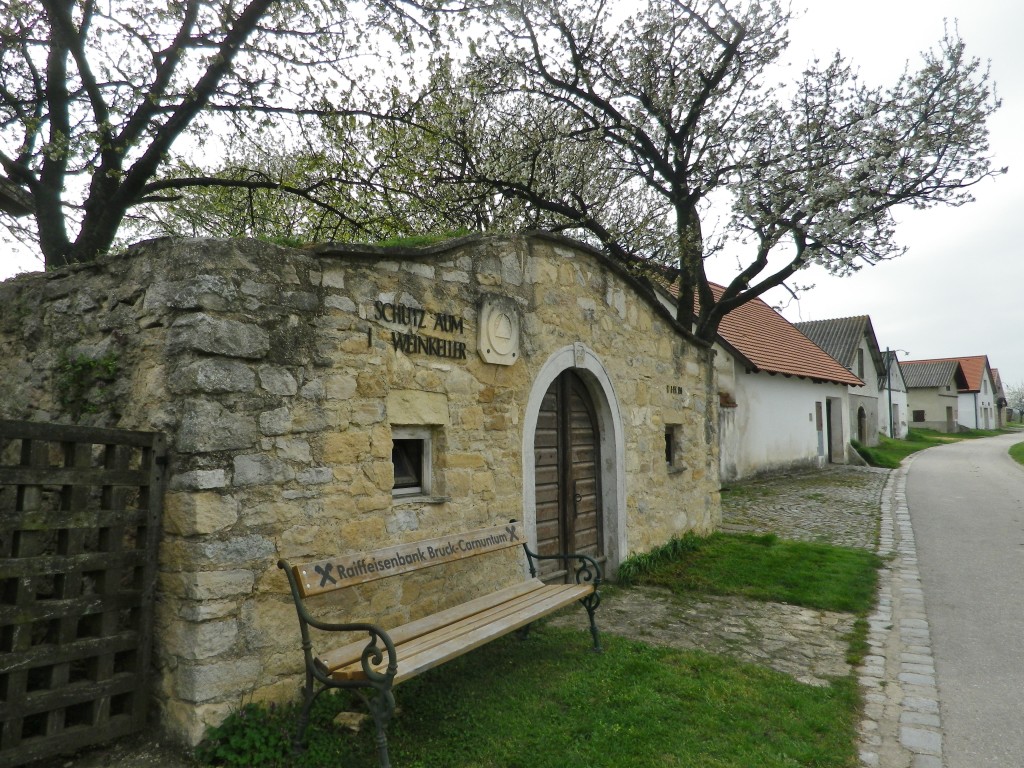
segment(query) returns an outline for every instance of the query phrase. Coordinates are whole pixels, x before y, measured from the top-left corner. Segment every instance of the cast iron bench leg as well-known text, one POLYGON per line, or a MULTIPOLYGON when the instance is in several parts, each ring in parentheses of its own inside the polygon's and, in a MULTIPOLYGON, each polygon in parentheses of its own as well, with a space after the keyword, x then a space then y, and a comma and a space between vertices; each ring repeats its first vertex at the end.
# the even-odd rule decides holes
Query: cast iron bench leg
POLYGON ((597 593, 593 593, 581 601, 586 609, 589 617, 590 625, 590 630, 593 641, 593 651, 596 653, 602 653, 597 625, 595 619, 595 613, 597 608, 600 603, 600 598, 597 593))
POLYGON ((371 698, 367 697, 367 705, 374 719, 376 727, 376 744, 380 768, 391 768, 387 742, 386 729, 395 711, 395 699, 390 689, 381 689, 371 698))

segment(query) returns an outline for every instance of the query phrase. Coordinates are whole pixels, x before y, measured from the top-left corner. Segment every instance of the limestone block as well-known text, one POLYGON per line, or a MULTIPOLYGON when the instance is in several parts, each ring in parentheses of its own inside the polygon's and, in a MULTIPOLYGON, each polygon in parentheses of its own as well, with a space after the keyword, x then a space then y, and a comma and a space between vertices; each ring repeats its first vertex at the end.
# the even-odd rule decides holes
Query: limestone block
MULTIPOLYGON (((324 298, 323 303, 326 308, 339 310, 347 316, 356 313, 357 309, 356 305, 351 299, 346 296, 329 295, 324 298)), ((352 321, 350 317, 346 317, 344 321, 336 326, 346 328, 351 327, 352 321)), ((337 323, 337 319, 333 321, 327 318, 318 318, 318 322, 333 323, 337 323)))
POLYGON ((331 374, 324 377, 324 384, 325 398, 333 400, 347 400, 353 397, 357 388, 357 383, 354 376, 347 374, 331 374))
POLYGON ((444 393, 413 390, 396 390, 389 392, 386 400, 387 418, 391 424, 402 425, 434 425, 447 426, 450 422, 448 398, 444 393))
MULTIPOLYGON (((278 680, 268 685, 263 685, 252 692, 249 698, 253 703, 281 703, 295 701, 299 696, 302 689, 297 678, 291 677, 278 680)), ((282 673, 290 672, 294 675, 297 670, 286 667, 282 673)), ((281 658, 289 658, 286 654, 281 658)))
POLYGON ((334 478, 334 470, 330 467, 314 467, 300 472, 295 476, 298 483, 305 485, 318 485, 332 482, 334 478))
POLYGON ((230 280, 216 275, 198 275, 189 280, 157 283, 150 286, 146 291, 142 309, 148 313, 168 307, 179 309, 192 309, 223 310, 228 309, 237 298, 237 292, 230 280))
POLYGON ((312 461, 311 447, 308 441, 300 438, 278 438, 274 441, 278 457, 286 461, 290 461, 308 464, 312 461))
POLYGON ((283 462, 265 454, 249 454, 237 456, 233 459, 234 467, 234 474, 233 485, 240 486, 278 484, 285 482, 293 478, 294 474, 290 468, 283 462))
POLYGON ((247 569, 234 569, 232 570, 214 570, 180 574, 179 579, 182 589, 182 594, 189 599, 202 602, 221 600, 227 598, 251 593, 254 585, 254 575, 252 571, 247 569))
POLYGON ((315 312, 319 307, 319 300, 316 294, 303 291, 282 291, 280 297, 281 304, 291 309, 303 312, 315 312))
POLYGON ((435 280, 435 268, 429 264, 425 264, 409 261, 401 263, 401 268, 405 271, 431 281, 435 280))
POLYGON ((249 366, 236 359, 208 358, 184 367, 169 378, 169 389, 173 392, 185 393, 190 392, 218 393, 231 392, 249 392, 255 389, 255 374, 249 366))
POLYGON ((256 420, 245 415, 227 411, 218 403, 206 400, 192 400, 185 403, 176 441, 177 449, 184 453, 200 453, 248 448, 254 444, 257 438, 256 420))
POLYGON ((390 426, 381 424, 371 429, 370 433, 371 447, 371 458, 391 460, 393 448, 392 435, 390 426))
POLYGON ((475 406, 463 408, 458 418, 458 426, 468 431, 478 431, 483 429, 483 412, 482 408, 475 406))
POLYGON ((295 648, 298 652, 299 630, 295 607, 287 587, 283 585, 283 572, 275 568, 275 572, 282 575, 280 586, 288 596, 281 595, 281 599, 273 599, 268 595, 264 599, 247 601, 242 611, 243 617, 242 623, 245 648, 252 649, 275 648, 283 638, 293 642, 295 648))
POLYGON ((263 435, 273 436, 287 434, 292 429, 292 413, 290 409, 286 407, 282 407, 261 413, 259 419, 260 429, 263 435))
POLYGON ((377 490, 390 492, 394 487, 394 466, 390 460, 385 462, 381 461, 373 462, 363 466, 363 471, 377 490))
POLYGON ((390 492, 373 495, 369 495, 355 500, 355 509, 361 513, 380 512, 390 509, 392 505, 392 497, 390 492))
POLYGON ((383 398, 386 396, 388 387, 386 381, 380 373, 374 371, 370 372, 362 371, 357 376, 357 394, 362 397, 368 398, 383 398))
POLYGON ((276 548, 273 540, 266 537, 253 534, 254 535, 234 536, 225 540, 202 541, 190 547, 194 562, 211 564, 221 567, 239 567, 276 562, 276 548))
POLYGON ((323 270, 322 277, 322 285, 326 287, 341 289, 345 289, 345 279, 347 272, 345 268, 330 267, 323 270))
POLYGON ((220 724, 239 706, 236 699, 230 701, 198 705, 191 702, 172 700, 165 704, 162 721, 169 734, 191 747, 198 745, 204 737, 208 728, 220 724))
POLYGON ((449 453, 445 458, 445 464, 451 468, 461 468, 478 469, 486 466, 486 462, 480 454, 476 453, 449 453))
POLYGON ((298 385, 293 375, 286 368, 265 365, 260 367, 258 371, 260 386, 272 394, 284 396, 291 396, 296 394, 298 390, 298 385))
POLYGON ((221 488, 228 486, 227 473, 222 469, 214 470, 197 470, 178 473, 172 476, 169 482, 169 487, 173 490, 203 490, 221 488))
POLYGON ((518 254, 512 253, 501 256, 501 272, 502 280, 505 284, 510 285, 518 286, 523 284, 525 277, 525 266, 522 256, 518 254))
POLYGON ((419 529, 419 520, 415 509, 398 509, 386 519, 385 525, 387 530, 390 535, 396 535, 407 532, 415 531, 419 529))
POLYGON ((170 492, 165 495, 164 514, 164 527, 169 532, 184 536, 204 535, 229 528, 238 520, 238 500, 228 495, 210 492, 170 492))
POLYGON ((222 318, 218 318, 202 313, 181 317, 173 323, 169 336, 169 348, 172 353, 191 351, 242 358, 258 359, 265 357, 270 348, 269 334, 257 325, 222 318))
POLYGON ((202 602, 184 602, 178 607, 177 614, 181 619, 191 622, 205 622, 236 615, 238 611, 237 600, 207 600, 202 602))
POLYGON ((324 437, 323 446, 324 463, 334 465, 350 465, 358 463, 369 456, 370 450, 370 433, 350 429, 343 432, 328 434, 324 437))
POLYGON ((297 519, 304 519, 305 515, 301 506, 301 501, 291 500, 274 499, 269 501, 250 505, 245 508, 242 515, 246 525, 252 528, 265 525, 278 526, 285 526, 293 524, 297 519))
POLYGON ((450 283, 457 283, 469 285, 470 281, 470 277, 469 273, 463 270, 443 270, 441 276, 442 281, 450 283))
POLYGON ((302 402, 295 407, 292 412, 292 432, 317 432, 327 429, 330 424, 327 409, 313 402, 302 402))
POLYGON ((164 652, 180 659, 199 660, 214 657, 226 652, 232 647, 238 634, 238 623, 234 618, 200 623, 184 622, 174 622, 161 635, 161 641, 164 652))
POLYGON ((495 481, 493 472, 487 471, 473 472, 472 481, 472 489, 474 493, 482 493, 493 494, 495 487, 495 481))
MULTIPOLYGON (((384 420, 385 412, 384 404, 380 402, 362 402, 355 405, 351 411, 350 418, 353 423, 360 426, 366 426, 380 423, 384 420)), ((395 423, 404 423, 402 422, 392 422, 395 423)))
POLYGON ((201 703, 224 697, 231 697, 235 702, 239 693, 253 688, 261 679, 261 665, 257 658, 249 657, 231 660, 218 660, 212 663, 204 664, 185 661, 179 664, 175 677, 174 692, 178 697, 186 701, 201 703))
POLYGON ((416 371, 415 376, 415 382, 417 389, 412 391, 428 393, 436 393, 440 392, 445 388, 445 384, 449 377, 451 369, 443 371, 428 369, 421 369, 416 371))

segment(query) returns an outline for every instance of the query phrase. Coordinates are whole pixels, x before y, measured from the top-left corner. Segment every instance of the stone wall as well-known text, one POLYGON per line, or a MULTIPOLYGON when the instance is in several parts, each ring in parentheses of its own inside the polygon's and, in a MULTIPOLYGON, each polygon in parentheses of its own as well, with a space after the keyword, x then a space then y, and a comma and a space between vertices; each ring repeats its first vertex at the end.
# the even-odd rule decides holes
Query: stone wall
MULTIPOLYGON (((157 631, 158 701, 167 732, 194 745, 207 727, 247 700, 282 700, 296 695, 301 667, 297 624, 278 557, 301 560, 381 547, 519 519, 530 523, 532 451, 523 445, 539 383, 563 361, 572 360, 604 403, 602 423, 616 443, 602 457, 610 571, 630 552, 645 551, 688 529, 708 533, 719 521, 716 387, 708 348, 693 341, 647 291, 599 254, 561 239, 540 235, 518 238, 466 239, 423 251, 321 248, 305 251, 246 241, 152 241, 87 266, 0 283, 0 378, 5 382, 0 417, 155 430, 168 434, 171 459, 161 553, 157 631), (428 428, 434 437, 431 492, 406 499, 393 497, 392 430, 395 426, 428 428), (505 308, 519 323, 518 347, 499 363, 484 361, 478 350, 479 313, 488 304, 505 308), (666 464, 666 431, 672 428, 677 455, 672 467, 666 464)), ((349 590, 334 605, 352 620, 402 621, 520 577, 521 553, 479 558, 349 590)))

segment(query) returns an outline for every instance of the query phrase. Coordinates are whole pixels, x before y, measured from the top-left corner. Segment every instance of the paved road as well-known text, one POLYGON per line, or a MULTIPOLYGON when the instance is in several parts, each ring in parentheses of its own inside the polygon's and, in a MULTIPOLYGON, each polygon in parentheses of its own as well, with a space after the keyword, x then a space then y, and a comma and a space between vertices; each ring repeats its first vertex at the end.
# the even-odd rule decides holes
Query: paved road
POLYGON ((1024 765, 1024 596, 1024 469, 1007 456, 1008 447, 1023 439, 1018 434, 962 442, 931 449, 915 457, 906 480, 907 501, 916 538, 919 567, 931 629, 945 740, 945 768, 1010 768, 1024 765))

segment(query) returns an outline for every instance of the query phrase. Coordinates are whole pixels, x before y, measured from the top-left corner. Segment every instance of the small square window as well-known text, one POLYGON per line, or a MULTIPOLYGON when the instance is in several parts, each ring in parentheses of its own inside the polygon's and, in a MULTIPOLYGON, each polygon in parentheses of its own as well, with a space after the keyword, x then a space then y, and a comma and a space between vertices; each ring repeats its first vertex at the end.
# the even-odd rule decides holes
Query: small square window
POLYGON ((392 431, 392 461, 394 469, 393 496, 428 495, 431 489, 431 437, 429 429, 396 427, 392 431))
POLYGON ((684 471, 686 467, 682 460, 682 429, 681 425, 667 425, 665 429, 665 451, 666 465, 670 473, 673 472, 684 471))

